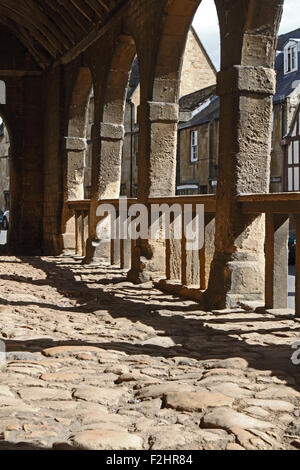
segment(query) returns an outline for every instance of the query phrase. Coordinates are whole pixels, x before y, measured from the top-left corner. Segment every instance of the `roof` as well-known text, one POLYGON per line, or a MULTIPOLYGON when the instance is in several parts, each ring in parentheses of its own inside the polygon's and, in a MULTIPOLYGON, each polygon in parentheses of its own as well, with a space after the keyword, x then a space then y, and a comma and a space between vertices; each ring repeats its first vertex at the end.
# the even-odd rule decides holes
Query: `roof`
POLYGON ((182 97, 181 97, 179 101, 180 111, 192 111, 199 107, 202 103, 210 97, 216 94, 216 85, 213 85, 184 96, 182 97))
MULTIPOLYGON (((180 111, 193 111, 197 106, 201 108, 190 120, 179 125, 179 129, 183 129, 196 126, 215 120, 219 119, 219 111, 220 103, 219 99, 216 95, 215 87, 209 87, 207 88, 185 96, 180 99, 180 111)), ((283 100, 292 93, 296 86, 300 84, 300 50, 298 53, 298 70, 284 75, 284 57, 283 50, 286 43, 291 39, 300 40, 300 28, 295 30, 279 36, 278 39, 277 51, 278 51, 275 63, 275 69, 277 76, 276 89, 276 93, 273 100, 275 104, 283 100)))
POLYGON ((292 31, 281 35, 278 37, 277 48, 278 51, 283 51, 283 49, 286 43, 291 39, 300 39, 300 28, 297 29, 292 31))
POLYGON ((179 124, 179 130, 183 129, 193 127, 219 119, 220 109, 220 102, 219 98, 214 94, 209 97, 205 106, 187 122, 179 124))
POLYGON ((42 69, 59 62, 69 54, 69 61, 81 52, 80 46, 89 42, 91 37, 94 40, 113 15, 123 7, 123 0, 101 0, 95 1, 69 0, 33 0, 0 0, 0 7, 1 11, 0 20, 1 29, 8 29, 23 45, 42 69))

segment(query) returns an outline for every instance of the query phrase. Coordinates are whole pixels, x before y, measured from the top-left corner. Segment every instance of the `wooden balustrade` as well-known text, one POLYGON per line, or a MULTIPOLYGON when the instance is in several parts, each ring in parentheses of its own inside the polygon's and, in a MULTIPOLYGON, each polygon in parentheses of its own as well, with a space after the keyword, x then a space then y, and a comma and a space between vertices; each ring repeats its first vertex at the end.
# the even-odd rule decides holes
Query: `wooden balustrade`
MULTIPOLYGON (((300 193, 272 193, 270 194, 257 194, 243 195, 238 197, 238 203, 241 204, 241 211, 246 214, 260 214, 264 213, 266 217, 265 254, 265 307, 271 309, 283 309, 287 308, 288 291, 288 252, 289 220, 292 216, 295 227, 296 239, 300 240, 300 193)), ((296 250, 295 275, 295 315, 300 318, 300 250, 296 250)))
POLYGON ((75 254, 79 255, 84 257, 86 253, 86 243, 88 236, 89 222, 90 200, 82 200, 80 201, 68 201, 68 206, 74 215, 75 221, 75 254))
MULTIPOLYGON (((288 250, 289 220, 292 215, 295 226, 296 239, 300 240, 300 193, 274 193, 270 194, 254 194, 238 196, 237 201, 241 209, 241 213, 257 215, 266 214, 265 259, 265 307, 269 309, 287 309, 288 287, 288 250)), ((187 251, 184 236, 181 241, 177 240, 166 240, 164 244, 165 250, 165 272, 163 276, 166 282, 184 286, 189 286, 191 290, 206 290, 208 281, 210 266, 214 251, 214 219, 216 208, 216 199, 214 195, 197 195, 195 196, 182 196, 151 198, 148 202, 149 208, 151 204, 168 205, 178 204, 183 207, 186 203, 192 205, 194 212, 197 204, 203 204, 205 213, 205 243, 201 250, 195 251, 187 251)), ((72 201, 68 203, 75 216, 75 234, 76 254, 85 255, 85 247, 88 231, 90 200, 83 201, 72 201)), ((109 260, 111 264, 127 270, 131 268, 131 255, 136 242, 117 238, 111 241, 110 246, 109 260)), ((295 308, 296 316, 300 317, 300 250, 296 250, 295 281, 295 308)), ((119 199, 100 200, 98 205, 109 204, 115 207, 117 218, 119 215, 119 199)), ((138 201, 135 199, 127 199, 128 208, 138 201)))
MULTIPOLYGON (((193 251, 186 250, 186 246, 184 240, 166 240, 164 244, 165 248, 165 272, 163 276, 166 280, 176 282, 183 285, 192 286, 203 290, 207 287, 210 265, 214 250, 214 217, 216 201, 214 195, 198 195, 196 196, 180 196, 168 197, 150 198, 148 202, 148 210, 152 204, 161 205, 166 203, 170 207, 174 204, 178 204, 183 207, 186 204, 191 205, 195 213, 197 204, 203 204, 205 213, 204 221, 205 225, 205 244, 201 250, 193 251)), ((110 261, 112 265, 118 265, 123 269, 130 269, 132 252, 135 242, 130 240, 111 240, 111 246, 110 261)), ((119 214, 119 199, 99 200, 99 204, 108 204, 114 206, 118 218, 119 214)), ((133 204, 137 203, 137 199, 127 199, 128 208, 133 204)))

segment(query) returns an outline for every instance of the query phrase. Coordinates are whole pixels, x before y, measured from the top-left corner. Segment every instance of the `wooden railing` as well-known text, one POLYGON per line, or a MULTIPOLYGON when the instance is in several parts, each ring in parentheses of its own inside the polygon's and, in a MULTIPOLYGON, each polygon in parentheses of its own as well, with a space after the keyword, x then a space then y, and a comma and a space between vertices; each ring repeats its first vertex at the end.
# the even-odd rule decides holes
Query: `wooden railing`
MULTIPOLYGON (((287 308, 288 290, 288 243, 290 220, 292 216, 295 227, 296 240, 300 241, 300 193, 273 193, 269 194, 257 194, 243 195, 238 197, 238 201, 241 205, 241 211, 245 214, 266 214, 265 251, 265 307, 272 309, 283 309, 287 308)), ((296 250, 295 269, 295 313, 298 318, 300 315, 300 250, 296 250)))
MULTIPOLYGON (((300 239, 300 193, 275 193, 271 194, 254 194, 238 196, 237 200, 242 213, 255 215, 266 214, 265 255, 265 307, 269 309, 283 309, 287 308, 288 290, 288 248, 289 220, 291 216, 295 225, 296 238, 300 239)), ((200 293, 207 288, 211 262, 214 251, 214 220, 216 208, 216 199, 214 195, 198 195, 196 196, 180 196, 153 198, 149 199, 148 204, 162 204, 166 203, 170 206, 175 203, 181 205, 190 204, 195 208, 197 204, 203 204, 205 209, 205 242, 203 248, 197 251, 187 251, 184 238, 181 242, 169 240, 165 241, 165 271, 162 275, 163 286, 185 295, 191 292, 191 298, 197 298, 197 291, 200 293)), ((86 228, 88 221, 88 216, 90 201, 69 202, 69 207, 74 211, 76 223, 76 253, 85 253, 86 228), (81 248, 78 240, 81 239, 81 248)), ((131 257, 135 242, 128 240, 112 240, 110 244, 109 263, 124 269, 131 269, 131 257)), ((295 279, 295 305, 296 315, 300 317, 300 250, 296 250, 295 279)), ((98 204, 110 204, 114 206, 118 216, 119 199, 100 200, 98 204)), ((137 202, 136 198, 127 200, 128 207, 137 202)))
MULTIPOLYGON (((155 204, 159 205, 166 204, 170 206, 177 204, 183 206, 187 203, 193 207, 193 212, 196 212, 196 205, 200 204, 204 205, 205 211, 205 243, 202 249, 197 251, 187 251, 184 236, 181 241, 175 240, 166 240, 165 245, 165 272, 161 273, 163 278, 178 285, 191 286, 197 289, 206 289, 207 285, 211 262, 214 250, 214 218, 216 202, 214 195, 199 195, 195 196, 182 196, 151 198, 147 201, 149 206, 155 204)), ((110 264, 119 266, 123 269, 131 269, 131 257, 135 242, 128 240, 112 240, 110 252, 110 264)), ((111 199, 109 200, 103 200, 98 204, 109 204, 114 206, 118 217, 119 199, 111 199)), ((137 202, 137 199, 127 199, 127 203, 128 207, 137 202)))
POLYGON ((85 256, 86 252, 86 243, 88 236, 89 220, 90 204, 91 200, 82 200, 80 201, 70 201, 67 203, 70 210, 73 212, 75 220, 75 254, 78 255, 85 256))

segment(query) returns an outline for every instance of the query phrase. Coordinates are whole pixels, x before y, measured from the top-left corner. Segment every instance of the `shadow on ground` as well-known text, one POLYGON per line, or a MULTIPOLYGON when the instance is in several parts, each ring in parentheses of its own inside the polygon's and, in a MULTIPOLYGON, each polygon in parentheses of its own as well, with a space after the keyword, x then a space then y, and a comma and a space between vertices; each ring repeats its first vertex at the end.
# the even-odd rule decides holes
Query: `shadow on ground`
MULTIPOLYGON (((149 344, 136 344, 126 341, 116 341, 91 343, 74 340, 64 341, 54 341, 50 338, 24 341, 6 340, 7 351, 24 351, 37 352, 49 347, 67 345, 85 345, 117 350, 134 355, 147 355, 167 358, 181 356, 199 360, 226 359, 237 357, 247 360, 250 368, 261 370, 269 370, 280 379, 284 378, 289 385, 300 391, 300 366, 293 365, 291 361, 292 350, 290 344, 265 344, 268 340, 262 335, 271 334, 279 338, 289 338, 290 326, 278 323, 280 319, 257 314, 253 319, 253 314, 245 312, 242 318, 230 319, 223 315, 218 318, 201 311, 196 303, 184 305, 183 300, 157 291, 134 286, 127 283, 125 275, 120 278, 120 270, 107 267, 107 276, 104 280, 96 276, 104 274, 98 267, 91 268, 91 276, 97 273, 94 281, 75 280, 75 269, 77 277, 79 271, 85 272, 81 265, 71 262, 56 263, 61 257, 51 261, 35 257, 18 258, 21 262, 28 263, 37 269, 43 270, 48 278, 42 282, 13 276, 2 276, 1 279, 9 279, 39 285, 49 284, 66 297, 78 299, 79 306, 73 307, 61 307, 57 305, 22 301, 8 302, 14 306, 37 305, 41 308, 50 308, 60 311, 63 315, 65 311, 94 312, 98 310, 105 311, 115 319, 124 317, 133 322, 140 322, 155 329, 159 336, 170 336, 177 345, 168 348, 149 344), (256 335, 254 344, 248 344, 242 336, 244 334, 256 335), (111 284, 115 292, 105 292, 107 284, 111 284), (247 331, 241 328, 243 324, 247 327, 247 331), (120 297, 115 294, 123 293, 124 297, 120 297), (140 299, 142 291, 144 298, 140 299)), ((300 324, 293 331, 299 332, 298 338, 300 341, 300 324)), ((0 298, 0 303, 7 304, 6 300, 0 298)), ((284 320, 294 320, 285 316, 284 320)))

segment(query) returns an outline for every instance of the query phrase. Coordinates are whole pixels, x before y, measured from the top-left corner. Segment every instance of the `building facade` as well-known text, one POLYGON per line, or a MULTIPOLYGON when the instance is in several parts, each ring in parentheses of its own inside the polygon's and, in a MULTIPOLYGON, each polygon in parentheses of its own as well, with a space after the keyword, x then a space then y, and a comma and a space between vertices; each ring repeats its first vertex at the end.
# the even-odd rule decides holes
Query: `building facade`
MULTIPOLYGON (((135 59, 132 67, 126 103, 124 124, 125 128, 125 136, 123 145, 121 195, 131 197, 136 197, 138 184, 138 145, 139 131, 137 121, 137 110, 140 103, 140 86, 139 67, 137 59, 135 59)), ((183 59, 180 86, 180 96, 184 96, 214 85, 216 84, 216 70, 197 34, 192 26, 188 34, 183 59)))
MULTIPOLYGON (((270 181, 270 192, 300 191, 299 174, 298 122, 300 95, 300 28, 278 37, 275 66, 276 76, 276 92, 273 99, 273 126, 271 152, 270 181)), ((216 192, 218 164, 219 126, 219 100, 214 89, 213 94, 208 87, 206 95, 202 93, 200 102, 193 102, 193 94, 181 99, 181 109, 187 111, 186 122, 182 118, 179 126, 179 138, 177 181, 177 194, 212 194, 216 192)))

